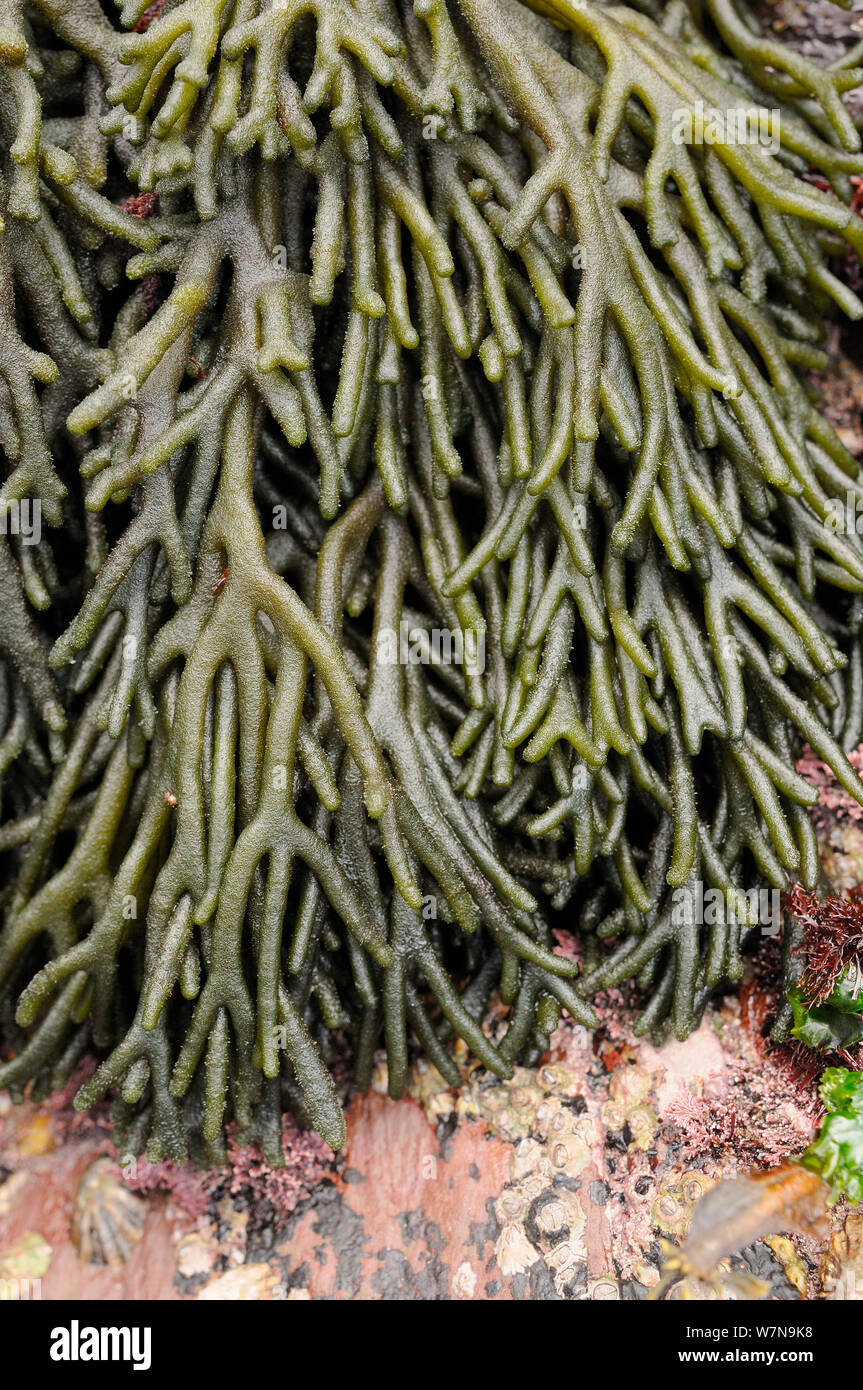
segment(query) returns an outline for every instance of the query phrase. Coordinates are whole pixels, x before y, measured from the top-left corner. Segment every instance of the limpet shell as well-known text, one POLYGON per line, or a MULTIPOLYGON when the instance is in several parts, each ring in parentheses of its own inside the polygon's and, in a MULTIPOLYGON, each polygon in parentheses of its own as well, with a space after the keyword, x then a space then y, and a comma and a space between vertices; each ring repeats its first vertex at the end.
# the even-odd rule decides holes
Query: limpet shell
POLYGON ((146 1201, 129 1189, 118 1174, 117 1166, 108 1157, 100 1157, 91 1164, 83 1176, 76 1195, 72 1219, 72 1238, 80 1259, 88 1263, 120 1266, 127 1260, 135 1244, 142 1238, 147 1212, 146 1201))

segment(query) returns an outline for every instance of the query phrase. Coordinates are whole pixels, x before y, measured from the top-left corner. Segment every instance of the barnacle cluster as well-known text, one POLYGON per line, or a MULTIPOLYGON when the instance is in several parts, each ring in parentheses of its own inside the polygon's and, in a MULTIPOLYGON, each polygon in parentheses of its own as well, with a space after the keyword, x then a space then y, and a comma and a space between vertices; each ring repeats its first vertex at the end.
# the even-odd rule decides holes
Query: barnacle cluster
POLYGON ((843 95, 861 81, 862 44, 823 69, 764 35, 745 0, 608 5, 586 0, 116 0, 0 0, 0 576, 2 932, 0 936, 0 1086, 39 1093, 64 1084, 84 1053, 102 1059, 76 1103, 113 1091, 121 1144, 149 1155, 220 1161, 226 1116, 279 1162, 282 1107, 295 1108, 335 1147, 345 1131, 329 1060, 344 1034, 360 1085, 384 1045, 391 1094, 402 1093, 413 1039, 452 1085, 465 1048, 501 1078, 545 1044, 562 1011, 590 1026, 594 991, 635 980, 644 1001, 640 1030, 686 1036, 713 988, 739 977, 754 883, 815 885, 819 863, 795 752, 805 739, 855 798, 863 788, 846 755, 863 733, 863 542, 832 525, 837 502, 863 498, 855 462, 818 409, 802 373, 826 362, 819 344, 830 307, 859 318, 863 305, 829 267, 839 251, 863 249, 850 183, 863 161, 843 95), (758 138, 708 138, 704 116, 742 115, 758 138), (729 910, 704 915, 680 910, 699 885, 715 889, 729 910), (554 948, 558 926, 578 934, 582 962, 554 948))

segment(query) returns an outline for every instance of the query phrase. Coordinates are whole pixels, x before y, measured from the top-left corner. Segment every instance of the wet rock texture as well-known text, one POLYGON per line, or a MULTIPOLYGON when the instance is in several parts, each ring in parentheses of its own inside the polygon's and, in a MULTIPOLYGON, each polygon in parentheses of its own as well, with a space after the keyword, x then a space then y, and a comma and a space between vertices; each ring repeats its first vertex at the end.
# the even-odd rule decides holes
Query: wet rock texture
MULTIPOLYGON (((234 1166, 218 1175, 110 1162, 108 1122, 75 1116, 66 1099, 47 1108, 0 1106, 0 1288, 6 1297, 206 1299, 643 1299, 657 1282, 663 1258, 660 1242, 684 1240, 695 1200, 715 1182, 740 1167, 772 1163, 806 1146, 814 1128, 813 1088, 787 1055, 764 1044, 759 1028, 772 1005, 770 989, 754 970, 741 995, 714 1008, 688 1042, 657 1049, 631 1036, 626 999, 616 994, 602 1002, 603 1024, 596 1034, 564 1025, 539 1068, 521 1068, 506 1084, 477 1069, 460 1093, 447 1089, 432 1067, 415 1065, 409 1099, 390 1101, 382 1063, 369 1094, 354 1096, 348 1109, 348 1143, 337 1161, 299 1134, 288 1173, 268 1176, 249 1151, 233 1151, 234 1166)), ((861 1240, 856 1227, 835 1236, 826 1273, 818 1274, 818 1251, 799 1239, 771 1238, 732 1260, 731 1266, 768 1281, 774 1299, 811 1297, 825 1277, 832 1298, 857 1288, 861 1240)), ((688 1288, 694 1298, 722 1296, 719 1289, 688 1288)), ((769 941, 761 974, 771 978, 769 941)))
MULTIPOLYGON (((12 1106, 7 1096, 0 1094, 0 1299, 36 1297, 80 1299, 169 1298, 175 1273, 174 1230, 170 1214, 162 1203, 146 1202, 134 1239, 120 1238, 125 1258, 116 1263, 94 1263, 87 1257, 95 1253, 94 1231, 109 1229, 116 1189, 103 1189, 103 1156, 110 1148, 107 1134, 98 1123, 81 1124, 80 1118, 60 1107, 12 1106), (83 1245, 76 1243, 73 1232, 86 1232, 83 1245)), ((119 1202, 140 1200, 124 1190, 119 1202)), ((130 1222, 120 1216, 120 1224, 129 1230, 130 1222)))

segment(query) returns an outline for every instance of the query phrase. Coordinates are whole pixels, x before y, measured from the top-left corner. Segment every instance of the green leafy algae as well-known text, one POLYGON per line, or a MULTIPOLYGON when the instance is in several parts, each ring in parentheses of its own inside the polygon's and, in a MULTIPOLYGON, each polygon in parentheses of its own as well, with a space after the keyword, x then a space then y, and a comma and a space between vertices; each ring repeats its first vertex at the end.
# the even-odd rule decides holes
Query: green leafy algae
POLYGON ((837 1067, 827 1069, 823 1075, 819 1091, 827 1112, 817 1139, 807 1149, 798 1161, 806 1168, 820 1175, 831 1187, 834 1200, 843 1195, 855 1204, 863 1199, 863 1074, 837 1067))

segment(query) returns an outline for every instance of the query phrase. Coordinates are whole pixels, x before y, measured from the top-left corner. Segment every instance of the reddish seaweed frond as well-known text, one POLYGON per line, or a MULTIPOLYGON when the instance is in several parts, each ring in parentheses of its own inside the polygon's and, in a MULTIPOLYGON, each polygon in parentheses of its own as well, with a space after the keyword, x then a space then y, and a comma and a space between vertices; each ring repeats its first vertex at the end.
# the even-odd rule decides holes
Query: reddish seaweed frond
POLYGON ((847 896, 818 897, 798 883, 794 885, 786 896, 786 907, 803 926, 804 936, 801 948, 806 960, 805 970, 799 982, 802 991, 813 1004, 822 1003, 830 996, 838 980, 851 968, 860 972, 863 967, 863 887, 852 888, 847 896))

